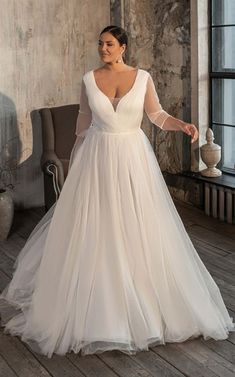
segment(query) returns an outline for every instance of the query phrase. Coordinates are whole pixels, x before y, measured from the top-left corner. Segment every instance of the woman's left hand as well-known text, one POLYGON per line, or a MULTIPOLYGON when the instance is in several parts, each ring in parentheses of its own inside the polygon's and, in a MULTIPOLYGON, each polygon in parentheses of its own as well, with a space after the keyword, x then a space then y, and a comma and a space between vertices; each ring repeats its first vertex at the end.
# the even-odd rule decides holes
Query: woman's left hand
POLYGON ((198 139, 199 135, 198 131, 195 125, 194 124, 186 123, 185 124, 183 127, 183 131, 190 136, 191 136, 191 143, 193 143, 198 139))

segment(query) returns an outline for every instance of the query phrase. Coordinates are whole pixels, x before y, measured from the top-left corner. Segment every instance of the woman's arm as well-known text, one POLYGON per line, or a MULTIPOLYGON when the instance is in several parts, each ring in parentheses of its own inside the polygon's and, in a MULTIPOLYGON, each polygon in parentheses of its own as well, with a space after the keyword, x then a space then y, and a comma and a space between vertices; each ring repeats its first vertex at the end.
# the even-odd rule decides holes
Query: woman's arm
POLYGON ((194 124, 187 123, 172 116, 162 109, 162 107, 159 101, 159 98, 157 93, 155 87, 152 77, 149 74, 146 91, 144 105, 144 109, 147 115, 151 122, 163 130, 170 131, 182 131, 191 136, 191 143, 195 142, 198 138, 198 130, 194 124))
POLYGON ((82 81, 80 96, 80 102, 79 111, 76 124, 76 129, 75 133, 77 137, 76 138, 74 145, 70 154, 69 165, 68 170, 70 170, 77 152, 85 137, 88 129, 91 125, 92 118, 92 114, 88 101, 85 84, 83 80, 82 81))
POLYGON ((75 134, 76 134, 78 138, 82 138, 85 134, 88 128, 90 127, 92 118, 92 113, 88 102, 88 98, 86 93, 86 89, 85 85, 84 80, 82 80, 80 96, 80 103, 79 111, 76 124, 76 129, 75 134))

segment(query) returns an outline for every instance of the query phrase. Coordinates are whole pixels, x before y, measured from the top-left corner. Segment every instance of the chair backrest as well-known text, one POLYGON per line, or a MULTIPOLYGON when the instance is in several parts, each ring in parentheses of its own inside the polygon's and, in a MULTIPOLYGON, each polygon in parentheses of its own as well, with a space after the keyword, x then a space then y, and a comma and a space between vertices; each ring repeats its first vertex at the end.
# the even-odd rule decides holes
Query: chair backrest
POLYGON ((52 116, 53 123, 55 135, 55 151, 58 157, 64 159, 68 159, 70 154, 76 138, 75 132, 77 116, 78 116, 79 106, 75 104, 76 105, 67 105, 59 107, 55 107, 50 109, 52 116))
POLYGON ((47 108, 43 108, 39 110, 41 116, 42 124, 43 151, 54 151, 57 156, 62 162, 65 171, 65 175, 67 175, 68 164, 71 151, 73 146, 76 139, 75 130, 76 132, 76 124, 79 108, 79 104, 73 104, 69 105, 65 105, 57 107, 47 108))

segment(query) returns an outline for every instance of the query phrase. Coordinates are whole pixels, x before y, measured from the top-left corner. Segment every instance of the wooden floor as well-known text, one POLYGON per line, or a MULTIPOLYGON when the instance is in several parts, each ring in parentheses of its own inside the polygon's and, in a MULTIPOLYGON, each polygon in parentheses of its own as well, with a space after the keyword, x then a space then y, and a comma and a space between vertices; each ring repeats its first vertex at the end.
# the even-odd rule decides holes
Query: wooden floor
MULTIPOLYGON (((177 377, 184 376, 193 377, 212 376, 229 377, 235 376, 235 333, 230 333, 229 338, 223 341, 205 340, 200 337, 195 340, 153 347, 148 351, 142 351, 133 356, 129 356, 118 351, 105 352, 101 354, 82 356, 71 353, 64 356, 53 355, 51 359, 34 353, 18 338, 3 333, 3 327, 0 331, 0 377, 7 377, 19 376, 24 377, 46 377, 50 376, 59 377, 78 377, 82 376, 109 377, 120 376, 127 377, 142 376, 177 377)), ((179 212, 194 244, 200 256, 221 290, 226 305, 231 316, 235 317, 235 226, 230 226, 207 217, 199 210, 176 203, 179 212)), ((11 277, 13 263, 18 253, 23 246, 30 232, 43 214, 43 208, 16 213, 12 231, 8 241, 0 243, 0 289, 3 289, 11 277)))

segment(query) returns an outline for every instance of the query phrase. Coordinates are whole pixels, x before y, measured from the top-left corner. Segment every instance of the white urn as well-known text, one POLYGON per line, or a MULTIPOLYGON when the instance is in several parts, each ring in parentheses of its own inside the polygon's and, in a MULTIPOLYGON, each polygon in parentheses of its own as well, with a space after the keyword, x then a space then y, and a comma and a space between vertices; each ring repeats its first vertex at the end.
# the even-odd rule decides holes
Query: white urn
POLYGON ((206 139, 207 143, 201 146, 200 149, 201 157, 204 163, 206 164, 207 168, 201 171, 200 172, 202 176, 211 177, 216 177, 221 176, 222 172, 217 168, 216 167, 221 158, 221 146, 218 145, 213 142, 214 138, 214 136, 213 132, 211 128, 208 128, 206 134, 206 139))

